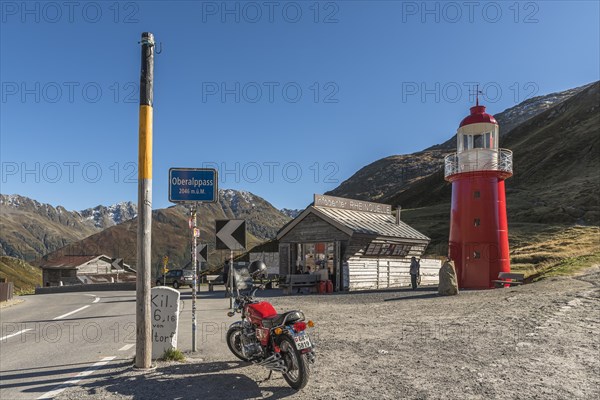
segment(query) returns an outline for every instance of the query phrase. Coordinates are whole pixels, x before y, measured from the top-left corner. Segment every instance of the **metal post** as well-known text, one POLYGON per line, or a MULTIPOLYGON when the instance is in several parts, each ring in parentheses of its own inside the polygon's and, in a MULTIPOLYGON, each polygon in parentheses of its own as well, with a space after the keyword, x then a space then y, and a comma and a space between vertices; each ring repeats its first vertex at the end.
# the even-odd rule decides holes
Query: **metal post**
POLYGON ((151 368, 152 345, 151 294, 151 228, 152 206, 152 153, 153 89, 154 41, 153 33, 142 32, 139 123, 138 186, 138 221, 137 244, 136 303, 136 350, 135 367, 142 369, 151 368))
POLYGON ((192 352, 196 352, 197 348, 196 331, 197 331, 196 308, 197 278, 197 237, 196 233, 197 221, 197 216, 196 207, 192 205, 191 209, 192 229, 193 243, 192 252, 193 278, 192 301, 192 352))
POLYGON ((230 250, 229 272, 229 281, 230 301, 230 309, 233 309, 233 300, 234 274, 233 267, 234 269, 233 262, 233 250, 230 250))

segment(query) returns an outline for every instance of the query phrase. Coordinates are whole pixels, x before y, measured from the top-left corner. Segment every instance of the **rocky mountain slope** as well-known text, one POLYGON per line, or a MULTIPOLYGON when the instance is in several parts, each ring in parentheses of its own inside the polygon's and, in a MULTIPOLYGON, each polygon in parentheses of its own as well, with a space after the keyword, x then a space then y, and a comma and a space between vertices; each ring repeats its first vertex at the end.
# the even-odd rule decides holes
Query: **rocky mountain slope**
MULTIPOLYGON (((559 226, 581 225, 600 225, 600 181, 599 177, 600 165, 600 83, 596 82, 580 90, 570 91, 570 96, 517 125, 502 137, 500 145, 513 151, 514 176, 507 180, 507 200, 511 242, 525 240, 532 233, 559 226)), ((394 205, 399 204, 403 206, 403 219, 433 238, 432 247, 443 255, 448 232, 451 186, 445 181, 441 162, 425 171, 435 172, 417 176, 405 181, 396 178, 403 169, 415 168, 419 165, 429 165, 434 154, 443 155, 443 150, 438 149, 410 155, 390 157, 370 165, 357 172, 345 186, 334 190, 332 194, 371 199, 394 205), (355 177, 360 177, 359 181, 367 181, 370 177, 374 189, 350 191, 356 184, 355 177), (374 190, 380 180, 387 182, 378 192, 374 190), (417 157, 424 157, 426 161, 418 162, 417 157), (414 165, 406 164, 408 160, 415 160, 414 165)))
MULTIPOLYGON (((443 158, 456 149, 456 133, 449 133, 449 138, 446 142, 428 148, 420 152, 402 155, 395 155, 378 160, 362 168, 335 189, 327 193, 336 196, 384 202, 390 202, 397 193, 405 190, 411 185, 443 168, 443 158)), ((584 90, 591 85, 580 87, 529 99, 494 116, 500 125, 501 145, 504 146, 504 137, 512 132, 517 126, 559 104, 584 90)), ((469 111, 465 110, 465 117, 469 111)))
POLYGON ((22 260, 6 256, 0 256, 0 277, 5 278, 7 282, 13 282, 14 286, 14 293, 17 294, 33 293, 37 285, 42 285, 42 271, 39 267, 33 266, 22 260))
POLYGON ((118 224, 134 217, 136 212, 135 204, 130 202, 113 205, 108 207, 100 206, 80 211, 69 211, 61 206, 54 207, 20 195, 0 195, 0 255, 6 255, 26 260, 32 260, 67 244, 81 239, 108 227, 118 224))
MULTIPOLYGON (((247 223, 247 239, 249 248, 275 236, 276 232, 290 219, 262 198, 249 192, 230 190, 220 190, 219 203, 208 203, 200 205, 197 212, 200 234, 199 243, 209 243, 209 264, 220 263, 225 257, 229 257, 229 251, 214 251, 215 219, 245 219, 247 223)), ((170 267, 183 267, 190 261, 191 233, 189 227, 189 209, 180 205, 153 211, 152 240, 152 253, 153 275, 156 275, 164 255, 168 255, 170 267)), ((106 254, 112 257, 124 258, 125 263, 135 266, 136 262, 137 234, 137 217, 121 224, 114 226, 46 255, 43 259, 50 259, 64 255, 91 254, 106 254)))

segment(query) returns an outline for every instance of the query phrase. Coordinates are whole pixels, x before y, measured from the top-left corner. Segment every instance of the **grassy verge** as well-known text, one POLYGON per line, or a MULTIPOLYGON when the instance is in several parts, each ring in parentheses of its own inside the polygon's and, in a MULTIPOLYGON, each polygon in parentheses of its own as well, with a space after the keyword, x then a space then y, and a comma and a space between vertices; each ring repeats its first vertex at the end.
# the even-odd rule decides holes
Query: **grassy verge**
POLYGON ((574 275, 594 265, 600 265, 600 251, 593 254, 567 258, 549 266, 533 279, 535 281, 546 278, 560 276, 569 276, 574 275))
POLYGON ((166 350, 160 359, 162 361, 176 361, 181 362, 185 361, 185 356, 180 350, 173 348, 170 349, 166 350))

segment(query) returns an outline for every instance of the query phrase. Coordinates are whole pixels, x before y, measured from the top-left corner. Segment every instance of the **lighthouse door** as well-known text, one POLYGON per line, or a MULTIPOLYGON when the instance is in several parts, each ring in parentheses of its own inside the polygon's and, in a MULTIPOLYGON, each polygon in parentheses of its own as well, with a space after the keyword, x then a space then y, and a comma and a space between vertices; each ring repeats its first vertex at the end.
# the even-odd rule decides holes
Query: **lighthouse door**
POLYGON ((488 288, 490 284, 489 279, 489 269, 488 244, 480 243, 466 243, 463 250, 464 262, 465 260, 463 274, 462 285, 467 288, 488 288))

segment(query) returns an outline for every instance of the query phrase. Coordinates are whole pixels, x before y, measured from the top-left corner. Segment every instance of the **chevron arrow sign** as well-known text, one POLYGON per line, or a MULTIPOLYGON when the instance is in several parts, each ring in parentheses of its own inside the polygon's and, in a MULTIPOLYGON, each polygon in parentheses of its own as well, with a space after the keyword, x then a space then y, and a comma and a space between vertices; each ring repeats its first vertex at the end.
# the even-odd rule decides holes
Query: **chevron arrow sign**
POLYGON ((216 249, 227 250, 225 249, 234 250, 244 250, 246 247, 246 220, 216 220, 216 249))
POLYGON ((207 244, 198 244, 197 249, 197 258, 198 262, 207 262, 208 256, 208 248, 207 244))

